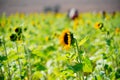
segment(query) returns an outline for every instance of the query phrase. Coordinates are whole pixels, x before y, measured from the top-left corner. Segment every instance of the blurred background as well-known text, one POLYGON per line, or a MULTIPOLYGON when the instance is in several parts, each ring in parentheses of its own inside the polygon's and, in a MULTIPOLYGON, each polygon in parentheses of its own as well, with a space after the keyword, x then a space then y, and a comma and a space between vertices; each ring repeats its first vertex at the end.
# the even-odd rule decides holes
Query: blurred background
POLYGON ((42 12, 52 11, 67 12, 68 10, 69 9, 74 7, 74 8, 78 9, 79 12, 86 12, 91 11, 89 12, 94 11, 100 11, 104 10, 109 12, 114 11, 120 11, 120 0, 0 0, 0 14, 4 13, 9 14, 18 12, 23 13, 27 13, 42 12))

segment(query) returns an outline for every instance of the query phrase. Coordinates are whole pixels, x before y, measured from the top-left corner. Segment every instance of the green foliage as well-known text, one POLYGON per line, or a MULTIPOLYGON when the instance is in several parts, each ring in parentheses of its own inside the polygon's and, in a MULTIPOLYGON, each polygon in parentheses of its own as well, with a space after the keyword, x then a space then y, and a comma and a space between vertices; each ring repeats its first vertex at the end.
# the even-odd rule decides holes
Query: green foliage
POLYGON ((46 68, 42 65, 40 63, 36 63, 35 65, 34 63, 34 66, 38 72, 39 71, 46 70, 46 68))
MULTIPOLYGON (((120 12, 116 12, 115 16, 113 18, 111 13, 107 13, 105 14, 103 19, 103 15, 99 13, 80 13, 78 18, 74 20, 71 20, 67 18, 65 13, 59 13, 55 14, 51 13, 45 13, 47 14, 42 13, 38 14, 39 13, 28 14, 18 13, 7 16, 4 14, 0 16, 0 79, 3 80, 48 80, 46 79, 53 80, 77 80, 80 75, 82 75, 83 76, 85 80, 119 80, 120 76, 120 67, 119 69, 120 63, 120 44, 119 46, 120 40, 120 12), (72 44, 68 50, 64 50, 59 43, 60 39, 59 36, 61 35, 61 31, 65 29, 69 29, 72 34, 70 36, 72 40, 70 40, 72 44), (95 28, 95 23, 99 23, 97 27, 100 29, 95 28), (75 45, 77 44, 78 46, 75 45)), ((68 40, 68 36, 65 38, 68 40)))
POLYGON ((84 43, 88 40, 88 37, 83 38, 81 41, 80 41, 78 45, 80 46, 85 44, 84 43))
POLYGON ((82 60, 84 61, 83 72, 87 73, 91 73, 93 71, 93 67, 91 62, 89 58, 87 57, 86 57, 82 60))
POLYGON ((83 64, 81 63, 75 63, 77 64, 70 66, 72 65, 68 65, 68 68, 74 71, 75 73, 79 71, 83 70, 83 64))
POLYGON ((6 56, 5 56, 0 56, 0 62, 1 62, 8 59, 7 58, 6 56))
POLYGON ((43 75, 39 72, 41 71, 37 71, 35 72, 34 72, 32 76, 32 80, 40 80, 42 77, 43 75))

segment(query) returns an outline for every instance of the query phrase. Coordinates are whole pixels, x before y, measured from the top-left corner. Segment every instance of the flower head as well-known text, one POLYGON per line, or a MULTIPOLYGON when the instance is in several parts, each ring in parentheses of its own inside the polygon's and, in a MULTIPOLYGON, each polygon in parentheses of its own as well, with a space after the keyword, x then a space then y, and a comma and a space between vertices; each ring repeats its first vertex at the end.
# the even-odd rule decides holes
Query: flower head
POLYGON ((116 34, 119 34, 120 30, 120 28, 116 28, 115 31, 116 34))
POLYGON ((103 27, 103 23, 101 23, 97 22, 97 24, 96 22, 94 27, 97 29, 102 29, 103 27))
POLYGON ((64 48, 65 49, 69 49, 71 45, 73 42, 73 34, 68 30, 64 30, 60 36, 60 43, 64 48))
POLYGON ((19 36, 22 32, 22 28, 18 27, 15 29, 15 31, 19 36))
POLYGON ((12 34, 11 33, 10 40, 14 42, 15 41, 17 40, 17 35, 16 34, 12 34))

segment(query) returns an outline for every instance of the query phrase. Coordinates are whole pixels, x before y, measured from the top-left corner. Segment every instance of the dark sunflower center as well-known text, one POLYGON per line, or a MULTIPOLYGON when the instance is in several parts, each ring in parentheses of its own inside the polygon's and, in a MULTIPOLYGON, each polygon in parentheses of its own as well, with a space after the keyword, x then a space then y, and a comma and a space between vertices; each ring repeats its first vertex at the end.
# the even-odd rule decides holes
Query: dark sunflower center
POLYGON ((68 44, 68 35, 69 34, 65 33, 64 40, 65 44, 68 44))
POLYGON ((100 23, 98 25, 100 29, 104 26, 102 25, 104 24, 100 23))

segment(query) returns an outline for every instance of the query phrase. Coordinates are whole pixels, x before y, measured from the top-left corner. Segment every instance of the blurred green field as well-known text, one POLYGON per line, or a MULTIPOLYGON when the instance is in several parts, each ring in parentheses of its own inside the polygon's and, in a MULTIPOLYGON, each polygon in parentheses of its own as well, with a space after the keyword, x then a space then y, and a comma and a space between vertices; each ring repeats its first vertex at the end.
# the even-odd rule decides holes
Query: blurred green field
POLYGON ((4 13, 0 18, 0 80, 119 80, 120 78, 120 12, 116 12, 116 14, 114 15, 110 13, 106 13, 105 17, 100 13, 80 13, 78 18, 74 20, 71 20, 68 18, 66 13, 56 13, 58 14, 50 13, 38 13, 28 14, 18 13, 7 16, 4 13), (60 41, 60 37, 62 33, 62 31, 68 29, 73 35, 76 40, 77 40, 78 48, 77 48, 76 44, 70 45, 70 49, 63 49, 64 46, 61 46, 60 41), (77 61, 79 57, 80 54, 81 62, 77 61), (98 24, 102 23, 102 28, 100 28, 98 24), (79 49, 78 53, 77 49, 79 49))

